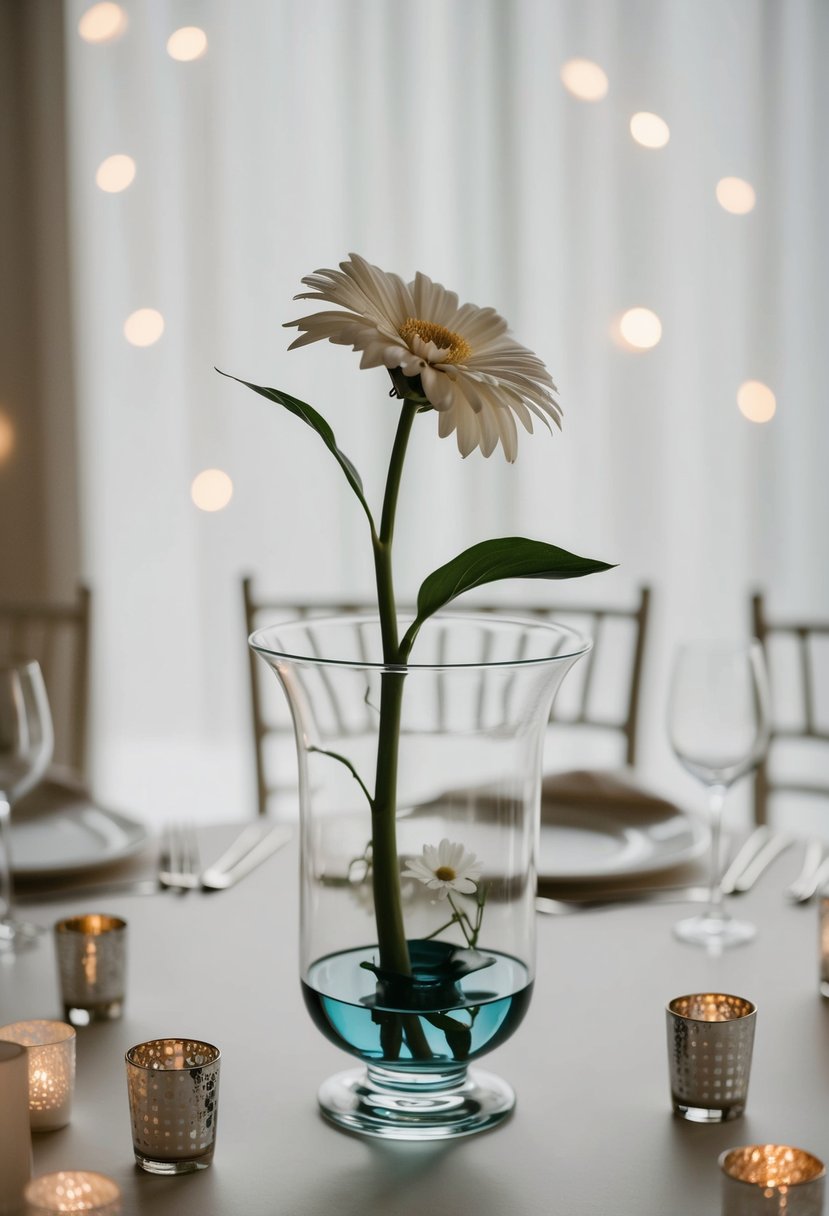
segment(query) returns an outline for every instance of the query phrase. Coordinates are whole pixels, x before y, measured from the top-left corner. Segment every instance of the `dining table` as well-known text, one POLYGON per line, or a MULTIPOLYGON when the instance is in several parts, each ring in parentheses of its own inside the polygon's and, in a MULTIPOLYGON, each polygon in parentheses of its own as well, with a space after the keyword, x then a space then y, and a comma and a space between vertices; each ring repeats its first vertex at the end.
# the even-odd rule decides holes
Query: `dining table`
MULTIPOLYGON (((582 1216, 698 1216, 720 1212, 719 1155, 729 1147, 759 1143, 792 1144, 829 1159, 829 1002, 819 994, 818 914, 815 902, 793 906, 783 895, 799 864, 795 849, 779 857, 749 892, 730 901, 758 927, 755 940, 716 956, 674 939, 671 925, 688 911, 680 904, 627 902, 537 918, 537 971, 533 996, 521 1027, 481 1063, 515 1088, 516 1110, 495 1129, 450 1141, 394 1142, 349 1134, 327 1123, 317 1110, 316 1093, 322 1080, 354 1063, 319 1034, 304 1007, 298 975, 298 853, 296 837, 230 890, 144 893, 24 892, 27 917, 49 928, 58 918, 89 912, 111 912, 129 923, 126 1002, 121 1019, 78 1028, 75 1097, 69 1126, 33 1136, 34 1175, 65 1169, 97 1170, 118 1182, 124 1216, 275 1216, 369 1216, 529 1215, 545 1212, 582 1216), (133 1163, 124 1052, 143 1041, 172 1035, 204 1040, 221 1048, 221 1074, 215 1159, 209 1168, 189 1175, 157 1177, 133 1163), (696 1125, 671 1113, 665 1004, 681 994, 722 991, 749 999, 757 1006, 756 1035, 746 1111, 732 1122, 696 1125)), ((53 940, 47 931, 30 950, 0 958, 0 1021, 63 1017, 53 940)), ((202 855, 218 854, 240 826, 228 823, 200 830, 202 855)), ((120 878, 152 873, 155 855, 150 847, 117 869, 120 878)))

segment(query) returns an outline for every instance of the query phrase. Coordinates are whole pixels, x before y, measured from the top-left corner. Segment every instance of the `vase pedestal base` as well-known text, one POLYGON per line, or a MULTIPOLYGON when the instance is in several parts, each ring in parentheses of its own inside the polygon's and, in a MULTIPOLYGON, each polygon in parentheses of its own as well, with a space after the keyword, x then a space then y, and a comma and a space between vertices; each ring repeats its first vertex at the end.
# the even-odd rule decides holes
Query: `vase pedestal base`
POLYGON ((337 1126, 355 1133, 389 1139, 415 1141, 440 1140, 469 1135, 493 1127, 509 1116, 515 1106, 515 1096, 510 1086, 492 1074, 467 1067, 423 1074, 370 1066, 346 1071, 332 1076, 319 1088, 318 1099, 322 1114, 337 1126))

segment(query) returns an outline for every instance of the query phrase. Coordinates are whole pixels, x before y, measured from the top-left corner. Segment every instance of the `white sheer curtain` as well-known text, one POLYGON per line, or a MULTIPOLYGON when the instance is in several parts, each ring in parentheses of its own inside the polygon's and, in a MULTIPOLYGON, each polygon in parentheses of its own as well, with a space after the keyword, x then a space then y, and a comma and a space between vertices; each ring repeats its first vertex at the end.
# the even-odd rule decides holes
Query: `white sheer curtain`
POLYGON ((528 596, 631 600, 637 582, 651 581, 656 597, 644 706, 643 767, 649 776, 687 801, 696 795, 667 752, 662 726, 670 649, 687 634, 748 632, 748 592, 762 585, 776 610, 829 612, 827 453, 829 449, 826 229, 829 7, 821 0, 353 0, 123 0, 129 26, 118 40, 91 46, 76 33, 88 0, 66 0, 72 230, 86 572, 96 594, 94 773, 101 796, 149 815, 180 813, 227 817, 252 813, 254 802, 239 578, 250 571, 262 588, 284 595, 370 594, 372 570, 363 517, 323 446, 299 422, 215 373, 214 367, 289 390, 325 413, 377 502, 395 416, 383 372, 360 372, 351 352, 327 346, 286 353, 300 277, 353 251, 408 278, 418 269, 507 316, 518 339, 542 355, 559 385, 566 418, 562 435, 523 437, 517 463, 460 457, 427 416, 418 425, 403 489, 399 541, 401 591, 412 595, 424 574, 476 539, 519 532, 619 563, 619 569, 576 585, 530 586, 528 596), (659 314, 663 340, 648 354, 625 351, 610 336, 617 315, 638 304, 659 314), (610 80, 604 101, 583 103, 562 88, 560 67, 577 55, 599 62, 610 80), (204 514, 190 502, 190 480, 208 466, 226 470, 236 490, 226 510, 204 514), (736 389, 753 378, 773 388, 779 409, 767 426, 749 423, 736 408, 736 389), (715 201, 715 183, 726 175, 745 178, 757 189, 757 207, 745 217, 728 214, 715 201), (164 314, 165 333, 152 347, 130 347, 121 333, 126 316, 148 306, 164 314), (632 141, 627 124, 634 111, 655 111, 671 125, 668 147, 649 151, 632 141), (135 157, 136 181, 118 195, 96 189, 95 168, 114 152, 135 157), (175 62, 164 49, 168 35, 184 24, 204 28, 209 50, 195 62, 175 62))

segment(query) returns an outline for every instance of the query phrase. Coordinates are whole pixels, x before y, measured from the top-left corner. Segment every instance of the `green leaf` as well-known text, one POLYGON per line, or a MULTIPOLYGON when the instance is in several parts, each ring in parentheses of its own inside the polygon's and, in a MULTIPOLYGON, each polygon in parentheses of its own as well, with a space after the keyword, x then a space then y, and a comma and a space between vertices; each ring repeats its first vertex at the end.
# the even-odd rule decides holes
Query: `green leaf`
POLYGON ((410 646, 418 629, 427 618, 461 594, 485 584, 509 578, 525 578, 558 580, 578 577, 610 569, 612 565, 595 559, 583 558, 556 546, 519 537, 503 537, 482 542, 469 548, 429 575, 420 586, 417 603, 417 616, 401 647, 410 646))
POLYGON ((268 387, 259 386, 216 369, 220 374, 236 381, 269 400, 282 406, 302 420, 318 434, 339 464, 373 526, 373 520, 364 495, 362 479, 355 466, 337 445, 334 433, 327 421, 310 405, 282 391, 268 387))

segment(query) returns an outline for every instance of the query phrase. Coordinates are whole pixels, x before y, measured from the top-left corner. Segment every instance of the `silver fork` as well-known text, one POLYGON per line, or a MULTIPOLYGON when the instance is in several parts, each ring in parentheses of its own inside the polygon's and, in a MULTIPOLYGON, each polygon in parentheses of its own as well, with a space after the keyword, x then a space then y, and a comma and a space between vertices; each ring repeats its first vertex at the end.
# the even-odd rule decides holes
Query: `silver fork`
POLYGON ((200 859, 197 836, 194 828, 187 824, 173 824, 167 826, 162 832, 159 851, 157 877, 160 886, 176 890, 182 893, 200 887, 200 859))

